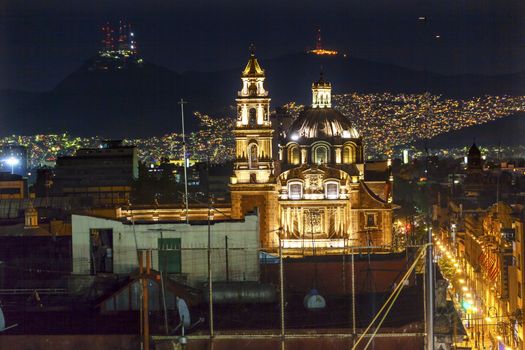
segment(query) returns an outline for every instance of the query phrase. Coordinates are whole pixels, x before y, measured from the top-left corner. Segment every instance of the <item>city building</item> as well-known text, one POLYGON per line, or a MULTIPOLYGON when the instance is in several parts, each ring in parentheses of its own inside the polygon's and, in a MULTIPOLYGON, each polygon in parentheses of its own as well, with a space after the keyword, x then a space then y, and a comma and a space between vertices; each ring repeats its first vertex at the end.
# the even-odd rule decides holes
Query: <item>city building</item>
POLYGON ((0 199, 22 199, 27 197, 27 180, 20 175, 7 172, 0 172, 0 199))
POLYGON ((83 197, 90 198, 93 202, 93 206, 109 206, 124 205, 128 203, 130 199, 132 181, 138 178, 138 158, 135 146, 123 146, 121 141, 106 141, 98 148, 80 148, 74 156, 58 157, 50 191, 50 195, 54 196, 77 197, 83 197))
MULTIPOLYGON (((184 221, 175 220, 181 216, 183 209, 160 209, 155 216, 150 216, 151 210, 121 210, 119 219, 109 219, 86 215, 72 215, 72 254, 74 274, 95 274, 113 273, 123 275, 130 275, 138 269, 137 250, 152 250, 152 268, 183 280, 185 284, 198 288, 207 280, 208 224, 206 219, 207 209, 200 211, 201 218, 196 217, 198 210, 192 210, 192 219, 189 224, 184 221)), ((211 233, 212 269, 213 279, 219 281, 259 281, 259 254, 258 219, 256 215, 247 215, 243 221, 228 219, 228 208, 222 208, 220 212, 212 211, 213 217, 209 228, 211 233)))
POLYGON ((346 117, 331 107, 331 84, 324 80, 322 73, 319 80, 312 84, 312 106, 304 110, 281 135, 275 135, 269 115, 269 94, 264 87, 265 74, 253 52, 241 77, 243 84, 237 99, 238 112, 235 130, 236 154, 230 188, 233 218, 242 218, 244 214, 257 208, 261 216, 260 238, 262 247, 268 249, 281 247, 294 251, 316 253, 352 246, 372 246, 389 251, 392 238, 392 215, 390 166, 389 162, 365 164, 362 138, 346 117), (278 137, 278 159, 273 159, 273 140, 278 137), (276 171, 276 162, 280 171, 276 171))

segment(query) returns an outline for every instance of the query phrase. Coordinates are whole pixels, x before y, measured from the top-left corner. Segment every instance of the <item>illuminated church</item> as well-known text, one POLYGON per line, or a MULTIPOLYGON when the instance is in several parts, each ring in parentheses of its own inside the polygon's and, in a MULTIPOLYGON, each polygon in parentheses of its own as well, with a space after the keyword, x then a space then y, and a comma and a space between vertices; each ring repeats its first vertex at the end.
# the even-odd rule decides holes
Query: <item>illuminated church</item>
POLYGON ((372 246, 379 250, 388 250, 392 240, 392 215, 390 166, 388 162, 365 163, 363 140, 348 118, 331 107, 331 84, 321 76, 312 86, 312 104, 303 111, 286 130, 277 134, 272 126, 269 92, 264 88, 265 74, 253 52, 241 76, 242 86, 237 99, 237 119, 234 134, 236 142, 236 154, 231 182, 232 218, 242 219, 247 212, 258 210, 260 217, 260 240, 263 248, 272 249, 281 245, 284 249, 321 252, 350 247, 372 246), (272 149, 275 144, 279 145, 277 150, 272 149))

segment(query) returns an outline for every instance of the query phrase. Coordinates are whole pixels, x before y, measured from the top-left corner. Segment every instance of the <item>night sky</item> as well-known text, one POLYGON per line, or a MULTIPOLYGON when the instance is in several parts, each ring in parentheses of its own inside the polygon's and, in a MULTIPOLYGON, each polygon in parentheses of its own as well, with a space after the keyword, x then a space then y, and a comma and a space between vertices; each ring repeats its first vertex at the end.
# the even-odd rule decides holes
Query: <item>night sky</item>
POLYGON ((28 90, 46 90, 51 88, 96 52, 100 41, 100 26, 107 21, 127 20, 134 26, 140 54, 147 60, 180 72, 188 70, 215 70, 240 66, 244 62, 249 44, 255 43, 259 57, 270 58, 301 51, 313 46, 316 26, 322 28, 324 45, 361 58, 443 73, 467 73, 500 74, 525 70, 525 5, 523 1, 489 0, 475 0, 395 1, 391 0, 363 1, 308 0, 298 1, 270 0, 265 1, 239 0, 204 1, 116 0, 78 1, 56 0, 4 0, 0 5, 0 87, 28 90), (419 16, 427 16, 427 22, 417 20, 419 16))

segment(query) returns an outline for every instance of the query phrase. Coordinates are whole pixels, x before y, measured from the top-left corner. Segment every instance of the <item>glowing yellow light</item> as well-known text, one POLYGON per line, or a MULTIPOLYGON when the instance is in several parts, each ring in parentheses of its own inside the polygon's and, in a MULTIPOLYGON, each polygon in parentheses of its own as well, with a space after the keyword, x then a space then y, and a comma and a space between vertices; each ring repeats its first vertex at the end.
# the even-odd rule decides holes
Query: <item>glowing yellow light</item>
POLYGON ((472 294, 470 293, 468 293, 466 294, 465 295, 466 298, 471 298, 472 296, 472 294))
POLYGON ((467 290, 468 292, 468 287, 467 286, 463 286, 462 289, 462 290, 466 292, 467 290))
POLYGON ((498 340, 502 340, 502 337, 498 335, 499 336, 496 336, 497 341, 498 340))
POLYGON ((313 49, 315 50, 310 50, 307 52, 312 53, 318 55, 337 55, 338 53, 339 52, 334 50, 318 49, 313 49))
POLYGON ((462 273, 462 271, 459 267, 458 269, 456 269, 457 274, 458 273, 462 273))
POLYGON ((485 318, 486 322, 491 322, 492 321, 490 317, 486 316, 488 317, 485 318))
POLYGON ((461 284, 464 284, 465 282, 465 280, 464 279, 460 279, 457 281, 461 284))

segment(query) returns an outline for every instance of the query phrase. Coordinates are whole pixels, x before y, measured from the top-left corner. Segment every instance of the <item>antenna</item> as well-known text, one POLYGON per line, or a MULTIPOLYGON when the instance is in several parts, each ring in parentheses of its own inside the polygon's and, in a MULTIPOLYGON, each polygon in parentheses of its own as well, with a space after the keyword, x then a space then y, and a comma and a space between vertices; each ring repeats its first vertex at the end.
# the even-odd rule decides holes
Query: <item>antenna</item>
POLYGON ((108 22, 104 25, 103 25, 101 29, 103 34, 102 46, 104 50, 109 51, 114 50, 114 45, 113 30, 109 22, 108 22))
POLYGON ((317 29, 316 42, 316 50, 321 50, 323 49, 322 44, 321 30, 320 27, 317 29))
POLYGON ((185 131, 184 114, 184 110, 183 105, 188 102, 187 101, 183 101, 182 97, 178 103, 181 107, 181 111, 182 131, 183 153, 184 171, 185 194, 185 209, 186 223, 189 223, 188 199, 188 195, 187 172, 187 167, 186 150, 185 131))

